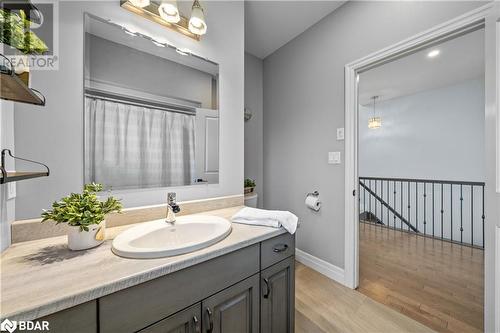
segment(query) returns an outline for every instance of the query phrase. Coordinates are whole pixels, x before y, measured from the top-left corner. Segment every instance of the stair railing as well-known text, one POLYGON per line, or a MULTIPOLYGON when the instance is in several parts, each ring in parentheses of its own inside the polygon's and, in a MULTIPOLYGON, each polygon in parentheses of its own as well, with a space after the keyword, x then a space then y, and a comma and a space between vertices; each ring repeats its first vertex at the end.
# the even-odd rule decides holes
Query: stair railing
POLYGON ((484 249, 484 223, 485 219, 484 208, 484 182, 395 178, 359 177, 360 222, 364 222, 361 217, 374 216, 380 226, 414 233, 427 237, 436 238, 444 241, 484 249))

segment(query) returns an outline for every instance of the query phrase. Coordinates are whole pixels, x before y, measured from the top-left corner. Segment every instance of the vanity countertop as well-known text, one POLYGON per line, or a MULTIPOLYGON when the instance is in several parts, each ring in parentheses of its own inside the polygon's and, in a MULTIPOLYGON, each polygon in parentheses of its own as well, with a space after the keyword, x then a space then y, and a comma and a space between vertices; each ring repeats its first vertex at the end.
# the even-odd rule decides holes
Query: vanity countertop
MULTIPOLYGON (((66 236, 56 237, 18 243, 13 245, 1 254, 0 270, 1 286, 0 317, 15 320, 31 320, 45 316, 159 277, 211 259, 284 233, 286 230, 260 226, 254 226, 232 223, 232 233, 221 241, 209 247, 183 255, 156 259, 128 259, 117 256, 111 252, 111 240, 120 232, 137 224, 135 224, 107 229, 107 239, 101 246, 83 251, 69 251, 66 236)), ((200 214, 220 216, 228 219, 243 206, 239 206, 206 212, 200 214)))

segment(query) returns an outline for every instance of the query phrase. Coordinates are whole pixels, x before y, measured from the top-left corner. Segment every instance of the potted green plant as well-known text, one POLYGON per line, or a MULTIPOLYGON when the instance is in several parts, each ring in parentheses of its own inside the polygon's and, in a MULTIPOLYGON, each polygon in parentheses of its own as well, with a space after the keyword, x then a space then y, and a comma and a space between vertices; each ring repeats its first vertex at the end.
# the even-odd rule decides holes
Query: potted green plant
POLYGON ((73 193, 52 204, 52 210, 44 210, 41 216, 43 222, 50 220, 55 221, 56 224, 65 223, 69 224, 68 239, 68 247, 72 250, 83 250, 98 246, 105 240, 105 218, 106 214, 114 212, 120 212, 122 208, 120 201, 111 196, 104 201, 100 200, 96 194, 104 189, 101 184, 92 183, 85 185, 82 193, 73 193))
POLYGON ((245 194, 252 193, 254 191, 256 184, 254 180, 247 178, 244 182, 244 192, 245 194))

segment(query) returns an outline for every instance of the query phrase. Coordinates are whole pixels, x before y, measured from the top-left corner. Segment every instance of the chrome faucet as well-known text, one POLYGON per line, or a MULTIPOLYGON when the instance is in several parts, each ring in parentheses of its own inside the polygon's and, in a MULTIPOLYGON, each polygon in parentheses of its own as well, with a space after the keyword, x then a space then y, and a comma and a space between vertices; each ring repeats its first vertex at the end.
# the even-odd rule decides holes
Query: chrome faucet
POLYGON ((169 192, 167 196, 167 207, 166 222, 169 223, 174 224, 176 220, 175 214, 179 212, 180 212, 180 208, 176 203, 176 193, 174 192, 169 192))

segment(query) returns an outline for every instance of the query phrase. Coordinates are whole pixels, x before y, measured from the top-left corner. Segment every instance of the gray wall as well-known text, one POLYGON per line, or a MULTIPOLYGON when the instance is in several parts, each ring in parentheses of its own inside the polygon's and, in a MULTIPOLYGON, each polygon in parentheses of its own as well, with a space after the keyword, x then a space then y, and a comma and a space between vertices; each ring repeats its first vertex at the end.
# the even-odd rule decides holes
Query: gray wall
MULTIPOLYGON (((377 103, 376 112, 382 119, 382 127, 378 129, 368 129, 368 119, 374 115, 372 105, 360 106, 359 119, 359 176, 364 177, 384 177, 470 181, 485 181, 484 106, 484 77, 459 83, 449 86, 383 101, 377 103)), ((363 85, 363 75, 360 75, 360 90, 363 85)))
POLYGON ((245 178, 250 178, 256 180, 256 191, 258 195, 258 206, 262 208, 263 204, 264 181, 263 172, 263 60, 245 52, 245 107, 250 109, 253 115, 251 119, 245 123, 245 133, 244 137, 245 147, 245 165, 244 172, 245 178))
MULTIPOLYGON (((0 252, 6 249, 11 243, 11 236, 10 227, 15 217, 15 198, 10 198, 8 192, 10 187, 15 189, 16 183, 0 184, 0 252)), ((10 149, 15 156, 14 145, 14 106, 13 102, 1 100, 0 103, 0 149, 10 149)), ((8 157, 6 161, 6 168, 8 172, 14 170, 14 162, 8 157)))
POLYGON ((121 87, 168 97, 184 99, 201 103, 202 108, 212 108, 212 76, 196 69, 144 52, 86 33, 86 40, 89 51, 88 68, 90 79, 98 82, 112 84, 121 87))
POLYGON ((336 140, 336 128, 344 126, 344 64, 367 55, 482 5, 480 2, 372 2, 350 1, 264 60, 264 181, 266 185, 264 192, 264 207, 291 210, 299 216, 302 222, 297 238, 297 246, 302 250, 341 268, 344 268, 344 165, 327 165, 327 151, 341 151, 343 160, 344 143, 336 140), (304 195, 313 190, 319 190, 323 204, 321 211, 316 214, 304 207, 304 195))
POLYGON ((59 23, 60 62, 58 71, 40 71, 32 74, 32 86, 42 91, 48 100, 44 108, 21 104, 15 104, 15 134, 16 152, 20 155, 44 162, 52 169, 50 177, 18 182, 16 204, 16 219, 38 217, 42 209, 49 207, 52 202, 73 191, 80 191, 83 184, 83 68, 84 12, 111 19, 115 22, 128 25, 155 38, 166 39, 181 48, 187 48, 220 64, 220 173, 219 184, 200 185, 132 191, 121 191, 115 194, 122 199, 125 206, 129 207, 165 203, 167 191, 177 191, 179 201, 238 194, 243 193, 244 143, 243 133, 244 73, 244 32, 243 21, 244 7, 242 2, 232 1, 211 1, 206 3, 209 32, 200 42, 191 39, 119 8, 119 1, 80 2, 59 2, 59 23))

